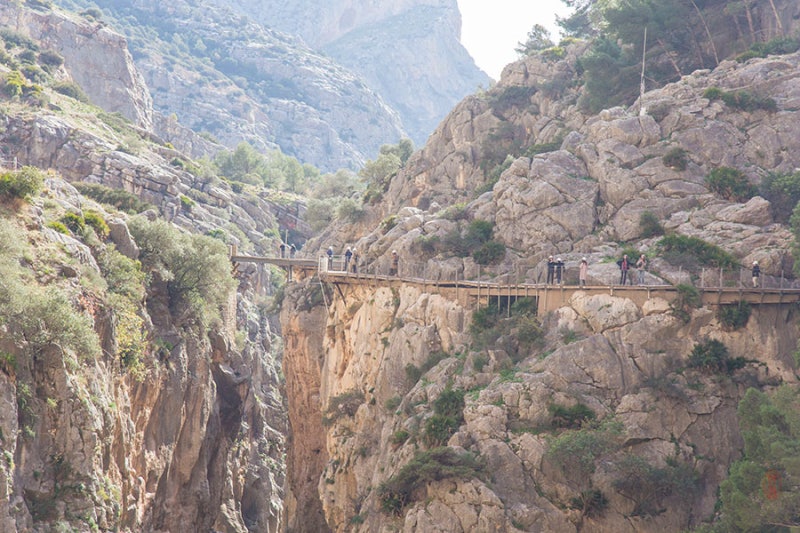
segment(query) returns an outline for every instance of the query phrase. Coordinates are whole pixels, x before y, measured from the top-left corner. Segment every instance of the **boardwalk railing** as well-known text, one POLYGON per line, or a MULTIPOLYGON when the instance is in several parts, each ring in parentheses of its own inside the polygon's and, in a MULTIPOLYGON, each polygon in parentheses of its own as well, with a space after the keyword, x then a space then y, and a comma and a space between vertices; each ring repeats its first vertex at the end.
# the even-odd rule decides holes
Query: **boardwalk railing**
MULTIPOLYGON (((462 261, 419 262, 399 260, 397 277, 433 283, 442 282, 476 282, 501 285, 545 285, 546 273, 545 268, 516 265, 509 271, 500 274, 476 264, 466 267, 462 261)), ((647 271, 644 285, 652 287, 671 286, 682 284, 691 285, 699 289, 800 289, 800 280, 787 277, 786 272, 774 273, 761 272, 755 287, 750 269, 742 268, 727 269, 705 268, 696 271, 679 268, 661 275, 647 271)), ((375 261, 349 261, 345 270, 346 257, 342 255, 326 256, 319 257, 319 272, 333 274, 358 274, 363 277, 382 277, 390 275, 391 258, 381 258, 375 261)), ((564 273, 563 286, 578 286, 577 269, 571 268, 564 273)), ((590 281, 591 285, 619 286, 618 271, 614 270, 612 282, 599 283, 590 281)), ((628 275, 629 285, 637 285, 638 271, 633 268, 628 275)))

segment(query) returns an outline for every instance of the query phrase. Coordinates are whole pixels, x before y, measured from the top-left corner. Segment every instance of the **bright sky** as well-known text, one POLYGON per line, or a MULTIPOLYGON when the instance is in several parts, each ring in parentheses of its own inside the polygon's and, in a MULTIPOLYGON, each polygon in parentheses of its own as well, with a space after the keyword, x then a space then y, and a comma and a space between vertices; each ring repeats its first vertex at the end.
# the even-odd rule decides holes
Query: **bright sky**
POLYGON ((503 67, 516 60, 519 56, 513 51, 519 42, 524 42, 533 25, 538 23, 548 28, 554 41, 558 41, 557 27, 555 23, 555 15, 566 16, 571 11, 559 0, 457 0, 462 16, 462 43, 467 49, 479 67, 489 74, 493 79, 498 80, 503 67))

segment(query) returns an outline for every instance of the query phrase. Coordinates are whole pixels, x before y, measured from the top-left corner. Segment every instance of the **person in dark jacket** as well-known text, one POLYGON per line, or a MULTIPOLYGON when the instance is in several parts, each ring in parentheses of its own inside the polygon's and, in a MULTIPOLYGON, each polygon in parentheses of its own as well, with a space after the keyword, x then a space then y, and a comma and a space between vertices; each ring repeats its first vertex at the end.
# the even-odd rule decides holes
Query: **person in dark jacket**
POLYGON ((333 249, 330 245, 326 252, 327 258, 327 270, 330 271, 333 269, 333 249))
POLYGON ((759 266, 758 261, 754 261, 752 267, 752 279, 753 287, 755 288, 759 286, 760 271, 760 267, 759 266))
MULTIPOLYGON (((630 269, 630 262, 627 254, 624 254, 622 259, 617 262, 621 272, 620 285, 625 285, 628 278, 628 273, 630 269)), ((632 284, 632 278, 631 281, 632 284)))
POLYGON ((550 285, 554 282, 555 267, 556 263, 552 255, 548 257, 547 268, 547 273, 546 284, 550 285))
POLYGON ((399 266, 399 256, 397 251, 393 250, 391 254, 391 264, 389 272, 389 275, 394 276, 398 276, 399 266))
POLYGON ((344 266, 343 270, 345 273, 349 272, 350 261, 351 261, 353 253, 350 247, 347 247, 345 252, 344 255, 344 266))
POLYGON ((564 267, 565 265, 561 257, 556 259, 555 265, 555 269, 556 283, 560 286, 562 283, 562 278, 564 271, 564 267))

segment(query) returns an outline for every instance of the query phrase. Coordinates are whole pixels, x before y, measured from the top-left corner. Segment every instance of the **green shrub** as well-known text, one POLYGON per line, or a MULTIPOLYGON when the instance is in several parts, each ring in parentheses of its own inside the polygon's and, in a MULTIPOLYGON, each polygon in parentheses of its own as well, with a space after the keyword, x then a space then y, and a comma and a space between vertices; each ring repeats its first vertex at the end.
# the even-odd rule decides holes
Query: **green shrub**
POLYGON ((449 439, 461 425, 459 421, 453 417, 435 414, 427 420, 424 427, 423 440, 427 446, 441 446, 446 444, 449 439))
POLYGON ((746 326, 751 314, 751 306, 747 301, 741 300, 737 304, 731 305, 720 305, 717 314, 718 319, 727 330, 736 330, 746 326))
POLYGON ((667 152, 662 158, 662 161, 665 166, 672 169, 682 171, 687 169, 688 161, 687 152, 682 148, 678 147, 674 147, 667 152))
POLYGON ((336 211, 336 215, 338 219, 353 223, 359 221, 364 217, 365 213, 363 205, 350 198, 341 199, 336 211))
POLYGON ((0 37, 4 42, 12 47, 18 47, 30 50, 38 51, 39 48, 35 41, 23 34, 7 28, 0 29, 0 37))
POLYGON ((800 49, 800 40, 789 37, 780 37, 767 42, 758 42, 751 45, 749 50, 737 56, 736 59, 740 63, 756 57, 762 58, 771 55, 780 55, 793 53, 800 49))
POLYGON ((16 171, 10 171, 0 174, 0 194, 9 197, 26 199, 36 194, 41 190, 44 179, 44 174, 40 169, 30 166, 25 166, 16 171))
POLYGON ((140 249, 140 259, 145 270, 155 276, 154 281, 165 281, 170 307, 179 323, 195 322, 202 327, 208 326, 212 320, 218 318, 222 309, 236 285, 232 276, 227 248, 224 243, 206 236, 184 234, 164 220, 149 221, 143 217, 134 217, 129 223, 129 229, 140 249))
POLYGON ((110 229, 102 215, 96 211, 90 210, 84 211, 84 222, 94 229, 97 236, 104 239, 109 235, 110 229))
POLYGON ((445 444, 460 426, 464 420, 463 415, 465 391, 458 389, 457 390, 446 388, 434 402, 434 415, 427 420, 424 428, 423 439, 428 446, 437 446, 445 444))
POLYGON ((23 96, 23 89, 27 86, 27 82, 20 71, 14 70, 4 75, 0 81, 0 86, 5 95, 11 98, 17 98, 23 96))
POLYGON ((90 183, 75 183, 74 185, 81 194, 100 203, 112 206, 122 211, 133 214, 140 213, 153 207, 152 205, 142 201, 135 195, 124 190, 120 189, 114 189, 103 185, 90 183))
POLYGON ((644 211, 640 216, 639 224, 641 231, 641 236, 644 238, 648 238, 663 235, 665 232, 664 228, 655 214, 650 211, 644 211))
POLYGON ((739 265, 734 257, 717 246, 695 237, 676 234, 670 234, 665 236, 658 242, 659 252, 665 259, 688 267, 699 266, 722 268, 734 268, 739 265))
POLYGON ((327 408, 323 415, 323 421, 326 425, 334 422, 343 417, 353 417, 356 413, 359 407, 364 403, 365 399, 364 392, 357 390, 351 390, 332 397, 330 400, 327 408))
POLYGON ((39 63, 46 66, 58 68, 64 64, 64 58, 58 52, 51 50, 44 50, 39 53, 38 59, 39 63))
POLYGON ((98 337, 94 331, 92 318, 88 315, 75 310, 66 296, 59 289, 52 287, 43 288, 23 282, 16 271, 6 268, 3 272, 3 278, 7 283, 0 287, 0 315, 11 336, 15 337, 34 353, 49 345, 57 345, 66 350, 70 350, 81 358, 90 358, 99 355, 100 351, 98 337))
POLYGON ((85 224, 84 219, 81 215, 73 212, 66 212, 61 218, 61 222, 74 234, 79 235, 83 232, 85 228, 85 224))
POLYGON ((622 495, 636 503, 630 516, 655 516, 663 511, 661 504, 664 499, 674 494, 678 494, 685 504, 691 500, 696 492, 699 480, 699 476, 693 468, 672 458, 668 459, 666 467, 655 467, 642 457, 629 453, 616 462, 616 477, 612 482, 612 487, 622 495))
POLYGON ((459 420, 463 420, 463 415, 465 391, 458 389, 445 388, 434 402, 434 412, 439 415, 450 416, 459 420))
POLYGON ((696 368, 706 373, 717 373, 721 372, 729 374, 736 370, 744 367, 746 363, 746 359, 739 357, 731 359, 727 348, 722 342, 715 339, 710 339, 695 345, 690 355, 688 363, 688 368, 696 368))
POLYGON ((381 229, 383 233, 387 233, 397 225, 398 219, 397 215, 390 215, 381 221, 381 229))
POLYGON ((196 205, 195 201, 185 195, 181 194, 179 198, 182 209, 187 212, 191 212, 192 208, 196 205))
POLYGON ((769 201, 773 215, 778 222, 787 223, 790 219, 793 210, 800 200, 800 170, 791 174, 769 173, 762 181, 760 189, 760 195, 769 201))
POLYGON ((567 407, 559 404, 552 404, 547 407, 551 415, 551 425, 555 428, 567 428, 576 429, 581 427, 585 422, 594 420, 596 416, 594 412, 584 404, 579 402, 572 406, 567 407))
POLYGON ((747 91, 741 90, 732 92, 724 91, 716 87, 710 87, 704 91, 703 96, 711 100, 721 99, 727 106, 746 111, 764 110, 772 112, 777 110, 777 103, 773 98, 757 96, 747 91))
POLYGON ((523 297, 515 300, 511 306, 511 314, 517 316, 536 317, 538 310, 537 305, 537 301, 535 298, 527 297, 523 297))
POLYGON ((390 438, 390 442, 394 447, 398 447, 402 445, 409 439, 410 435, 408 431, 402 429, 393 433, 393 434, 390 438))
POLYGON ((407 504, 413 500, 416 491, 431 482, 451 478, 467 479, 483 477, 484 468, 476 456, 468 452, 460 454, 450 447, 438 447, 418 454, 396 474, 379 485, 378 490, 378 497, 381 504, 381 510, 387 514, 399 516, 407 504))
POLYGON ((706 177, 705 181, 708 188, 722 197, 733 202, 745 202, 756 195, 757 191, 741 170, 729 167, 718 167, 711 171, 706 177))
POLYGON ((467 205, 464 203, 458 203, 450 206, 445 209, 441 214, 441 218, 455 222, 468 219, 468 214, 467 205))
POLYGON ((692 310, 702 306, 702 299, 700 293, 694 286, 685 284, 678 284, 676 287, 676 297, 674 301, 670 303, 672 313, 686 323, 690 320, 692 310))
POLYGON ((598 424, 590 424, 578 430, 570 430, 550 439, 545 457, 560 470, 572 487, 582 491, 591 488, 591 475, 595 472, 597 460, 604 456, 617 450, 620 446, 620 436, 622 432, 622 425, 612 420, 608 420, 598 424))
POLYGON ((491 93, 489 99, 489 104, 493 111, 498 114, 504 113, 513 107, 524 109, 531 105, 531 98, 539 90, 534 86, 529 86, 511 85, 491 93))
POLYGON ((72 235, 68 227, 63 223, 59 221, 51 221, 46 224, 46 228, 47 227, 54 230, 59 233, 66 235, 72 235))
POLYGON ((505 257, 506 249, 505 245, 502 243, 494 240, 490 240, 482 244, 477 250, 473 251, 472 256, 475 262, 480 265, 487 265, 499 262, 501 260, 505 257))
POLYGON ((89 98, 79 85, 78 85, 73 82, 60 82, 53 85, 52 88, 55 92, 62 94, 83 103, 89 103, 89 98))
POLYGON ((470 331, 473 335, 489 329, 495 326, 499 319, 497 307, 492 305, 480 308, 473 311, 470 331))
POLYGON ((336 199, 328 198, 323 200, 311 199, 308 202, 305 218, 307 223, 311 226, 312 230, 319 232, 329 226, 333 220, 335 211, 336 199))
POLYGON ((563 136, 558 136, 555 140, 549 143, 541 143, 532 145, 523 152, 523 156, 530 158, 532 158, 536 155, 552 152, 559 150, 563 142, 563 136))

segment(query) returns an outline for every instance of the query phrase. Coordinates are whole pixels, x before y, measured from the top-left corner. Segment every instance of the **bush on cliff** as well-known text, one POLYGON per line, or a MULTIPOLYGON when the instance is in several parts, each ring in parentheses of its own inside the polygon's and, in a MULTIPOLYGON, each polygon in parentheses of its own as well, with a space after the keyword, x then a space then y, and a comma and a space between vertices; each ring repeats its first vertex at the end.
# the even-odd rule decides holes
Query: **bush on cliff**
POLYGON ((196 320, 206 327, 214 318, 218 318, 230 292, 235 288, 235 282, 231 274, 231 267, 226 246, 217 239, 197 234, 185 234, 164 220, 149 221, 141 216, 131 219, 129 226, 132 235, 140 248, 140 259, 145 270, 154 275, 156 279, 166 283, 170 308, 181 319, 196 320))
POLYGON ((384 513, 399 516, 407 504, 414 500, 416 491, 431 482, 449 478, 469 479, 477 477, 482 478, 484 467, 477 457, 471 453, 459 453, 451 447, 438 447, 418 454, 396 474, 379 485, 378 494, 381 505, 381 509, 384 513))
POLYGON ((0 175, 0 195, 12 198, 17 198, 26 199, 38 193, 42 186, 44 178, 44 173, 38 168, 29 166, 25 166, 18 170, 5 172, 0 175))

